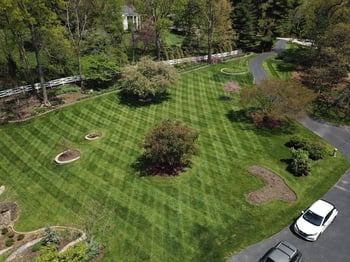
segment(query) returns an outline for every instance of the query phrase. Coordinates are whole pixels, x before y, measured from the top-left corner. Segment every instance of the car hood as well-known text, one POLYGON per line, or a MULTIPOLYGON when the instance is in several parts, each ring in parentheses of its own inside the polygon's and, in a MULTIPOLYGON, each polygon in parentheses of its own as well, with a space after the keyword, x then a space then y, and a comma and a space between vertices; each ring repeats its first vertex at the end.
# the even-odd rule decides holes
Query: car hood
POLYGON ((314 234, 319 233, 320 229, 320 226, 316 226, 307 221, 302 217, 301 217, 297 220, 296 224, 298 228, 298 229, 307 234, 310 235, 314 234))

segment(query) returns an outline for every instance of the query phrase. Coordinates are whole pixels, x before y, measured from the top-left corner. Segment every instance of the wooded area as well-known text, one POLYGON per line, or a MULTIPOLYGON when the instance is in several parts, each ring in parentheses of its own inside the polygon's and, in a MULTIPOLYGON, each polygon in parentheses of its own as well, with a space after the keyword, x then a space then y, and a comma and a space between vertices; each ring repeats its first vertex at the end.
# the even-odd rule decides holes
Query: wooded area
MULTIPOLYGON (((316 89, 323 94, 322 99, 331 105, 349 108, 349 84, 338 86, 350 71, 350 4, 348 0, 331 0, 326 2, 319 0, 284 0, 280 1, 260 0, 176 0, 136 0, 132 1, 114 0, 0 0, 0 48, 0 76, 1 90, 27 84, 41 83, 43 103, 48 104, 45 81, 72 75, 79 75, 95 87, 107 87, 115 80, 116 73, 121 71, 123 67, 138 60, 144 56, 149 56, 157 60, 164 60, 204 54, 208 55, 208 63, 212 62, 212 52, 226 52, 237 48, 246 51, 262 52, 270 50, 276 36, 284 36, 307 39, 314 45, 306 50, 291 51, 294 55, 284 56, 299 65, 297 71, 303 71, 304 82, 316 89), (134 10, 140 17, 140 24, 137 28, 129 18, 128 31, 123 28, 123 17, 125 5, 134 10)), ((82 79, 80 87, 84 88, 86 84, 82 79)))

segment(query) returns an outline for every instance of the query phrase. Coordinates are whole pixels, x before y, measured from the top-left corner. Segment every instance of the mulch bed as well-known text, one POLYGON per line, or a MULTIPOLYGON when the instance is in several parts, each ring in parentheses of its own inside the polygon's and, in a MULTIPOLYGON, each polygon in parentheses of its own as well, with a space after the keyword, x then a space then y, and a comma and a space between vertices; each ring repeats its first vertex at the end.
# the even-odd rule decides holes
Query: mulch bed
POLYGON ((267 169, 263 167, 257 166, 251 166, 248 170, 252 174, 261 178, 266 182, 266 185, 262 188, 256 191, 249 193, 247 197, 249 201, 258 204, 263 204, 275 199, 284 201, 288 202, 292 202, 297 200, 296 194, 287 186, 282 178, 278 175, 267 169))
POLYGON ((80 156, 80 152, 77 150, 73 150, 71 149, 66 151, 58 157, 58 160, 64 162, 64 161, 68 161, 76 158, 80 156))

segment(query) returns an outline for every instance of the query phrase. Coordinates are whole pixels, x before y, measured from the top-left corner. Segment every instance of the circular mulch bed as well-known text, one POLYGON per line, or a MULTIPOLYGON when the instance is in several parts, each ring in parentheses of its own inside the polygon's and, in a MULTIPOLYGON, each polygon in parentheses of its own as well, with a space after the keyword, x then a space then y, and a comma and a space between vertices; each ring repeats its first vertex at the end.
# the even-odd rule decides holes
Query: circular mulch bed
POLYGON ((282 178, 278 175, 267 169, 263 167, 257 166, 252 166, 248 169, 250 173, 263 179, 266 183, 265 187, 253 192, 249 193, 247 197, 249 201, 258 204, 263 204, 275 199, 284 201, 289 202, 297 201, 297 197, 294 191, 293 191, 287 186, 282 178))
POLYGON ((85 136, 85 139, 91 141, 91 140, 95 140, 101 138, 102 134, 103 133, 97 132, 93 132, 95 133, 90 133, 85 136))
POLYGON ((248 73, 248 71, 232 71, 232 69, 227 68, 223 68, 219 71, 221 71, 221 73, 228 75, 243 75, 248 73))
POLYGON ((80 155, 80 151, 72 149, 70 149, 58 154, 55 158, 55 162, 59 164, 65 164, 70 163, 79 159, 81 154, 80 155))

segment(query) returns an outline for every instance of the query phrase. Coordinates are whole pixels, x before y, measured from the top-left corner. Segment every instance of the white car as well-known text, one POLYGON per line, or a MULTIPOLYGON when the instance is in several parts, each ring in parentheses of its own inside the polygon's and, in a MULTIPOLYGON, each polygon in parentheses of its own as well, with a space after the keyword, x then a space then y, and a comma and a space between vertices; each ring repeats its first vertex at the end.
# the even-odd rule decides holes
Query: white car
POLYGON ((302 214, 296 221, 294 225, 294 231, 303 238, 310 241, 316 241, 320 235, 320 234, 324 232, 327 227, 333 222, 338 213, 338 212, 334 205, 326 201, 321 199, 312 204, 307 210, 302 212, 302 214))

